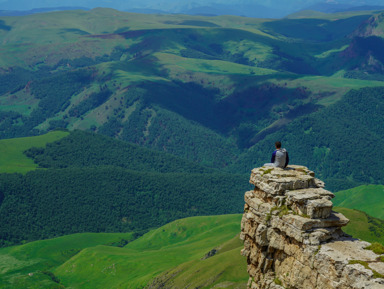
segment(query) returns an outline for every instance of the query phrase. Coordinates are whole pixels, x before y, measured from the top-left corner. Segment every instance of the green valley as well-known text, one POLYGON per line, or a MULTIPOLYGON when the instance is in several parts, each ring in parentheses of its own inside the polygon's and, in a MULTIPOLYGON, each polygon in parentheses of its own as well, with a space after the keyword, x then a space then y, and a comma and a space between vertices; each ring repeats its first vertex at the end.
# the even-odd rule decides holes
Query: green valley
MULTIPOLYGON (((224 216, 196 217, 178 220, 154 230, 134 240, 131 233, 103 234, 76 234, 49 240, 37 241, 22 245, 0 249, 0 269, 2 273, 0 281, 4 284, 3 288, 59 288, 119 288, 123 287, 136 288, 157 288, 162 285, 168 288, 178 288, 190 285, 203 288, 246 288, 248 277, 246 270, 246 258, 240 255, 243 245, 239 237, 241 215, 226 215, 224 216)), ((383 221, 369 216, 359 211, 337 207, 336 210, 346 215, 351 221, 344 231, 364 240, 384 244, 383 221)))
POLYGON ((383 209, 384 159, 376 150, 384 138, 384 11, 354 11, 329 14, 303 11, 282 19, 260 19, 234 16, 148 15, 123 12, 103 7, 90 10, 59 11, 15 17, 0 17, 0 188, 0 288, 185 288, 247 288, 246 259, 239 254, 243 245, 238 238, 244 193, 249 189, 249 171, 270 161, 275 141, 280 140, 289 152, 290 163, 306 166, 336 194, 334 208, 352 220, 344 231, 356 238, 384 244, 384 214, 383 209))
POLYGON ((5 288, 43 288, 119 288, 123 287, 136 288, 142 288, 152 282, 161 282, 162 274, 169 274, 176 279, 174 284, 182 281, 184 286, 189 282, 184 279, 189 278, 196 286, 211 287, 217 285, 216 287, 244 288, 248 279, 245 268, 246 264, 246 259, 239 254, 242 244, 238 237, 241 215, 228 215, 224 216, 198 217, 179 220, 154 230, 139 238, 130 242, 131 234, 77 234, 50 240, 38 241, 19 246, 0 249, 0 260, 5 261, 1 265, 2 276, 0 281, 5 284, 5 288), (121 239, 127 240, 128 244, 123 247, 114 246, 121 239), (217 250, 216 254, 208 258, 204 256, 213 249, 217 250), (220 262, 219 266, 212 267, 212 263, 220 262), (197 267, 199 278, 195 277, 197 267), (173 269, 178 273, 171 273, 173 269))
MULTIPOLYGON (((164 151, 203 165, 238 173, 248 173, 252 167, 268 160, 268 156, 254 155, 253 151, 266 151, 267 135, 278 139, 282 134, 300 138, 291 130, 314 114, 326 114, 346 98, 348 94, 372 94, 384 84, 381 68, 383 64, 382 46, 384 42, 376 27, 381 27, 383 19, 381 12, 373 11, 347 12, 332 14, 300 14, 281 19, 259 19, 231 16, 210 17, 182 15, 144 15, 99 8, 88 11, 61 11, 21 17, 1 17, 5 29, 0 30, 3 57, 0 67, 0 138, 12 138, 42 134, 55 128, 80 129, 102 134, 160 151, 164 151), (367 87, 372 90, 359 90, 367 87)), ((314 166, 310 160, 314 155, 304 156, 294 153, 295 162, 311 167, 324 178, 332 189, 341 189, 329 175, 338 174, 337 181, 352 174, 353 181, 345 184, 349 187, 365 182, 367 178, 355 178, 356 171, 347 174, 342 171, 355 166, 336 168, 332 158, 329 171, 324 164, 314 166)), ((361 99, 356 108, 361 118, 365 118, 365 101, 361 99)), ((300 142, 289 141, 289 150, 301 151, 300 142)), ((342 138, 350 134, 340 129, 331 139, 342 138)), ((319 125, 320 134, 327 137, 328 127, 319 125)), ((308 146, 319 147, 315 139, 309 138, 308 146)), ((371 176, 375 182, 382 182, 382 176, 371 176)), ((357 123, 359 131, 367 129, 361 124, 357 123)), ((374 131, 378 138, 383 136, 381 132, 374 131)), ((341 121, 351 122, 345 115, 341 121)), ((347 157, 343 150, 340 155, 347 157)))

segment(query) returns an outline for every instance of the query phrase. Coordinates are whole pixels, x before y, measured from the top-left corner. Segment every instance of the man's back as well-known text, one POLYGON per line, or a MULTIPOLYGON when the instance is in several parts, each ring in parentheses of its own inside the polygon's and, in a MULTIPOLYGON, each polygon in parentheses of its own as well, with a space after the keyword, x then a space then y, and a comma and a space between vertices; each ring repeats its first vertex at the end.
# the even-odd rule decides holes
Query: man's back
POLYGON ((276 167, 285 168, 288 163, 287 160, 287 152, 285 148, 281 148, 275 150, 272 156, 272 160, 271 161, 276 167))
POLYGON ((266 166, 271 166, 275 167, 286 168, 289 162, 289 157, 288 153, 285 148, 281 148, 281 143, 282 142, 278 141, 275 144, 275 148, 277 149, 273 152, 271 160, 271 163, 267 163, 263 165, 266 166))

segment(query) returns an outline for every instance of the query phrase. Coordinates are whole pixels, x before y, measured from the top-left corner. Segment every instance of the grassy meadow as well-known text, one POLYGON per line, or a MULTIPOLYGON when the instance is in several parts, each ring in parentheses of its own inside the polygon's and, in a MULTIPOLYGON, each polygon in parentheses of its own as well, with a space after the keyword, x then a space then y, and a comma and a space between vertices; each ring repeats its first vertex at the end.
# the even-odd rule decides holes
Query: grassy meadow
POLYGON ((363 211, 373 217, 384 219, 384 185, 364 185, 358 187, 342 191, 340 191, 335 194, 337 196, 332 200, 335 206, 358 210, 363 211))
MULTIPOLYGON (((178 288, 190 285, 201 288, 246 288, 248 277, 246 270, 246 259, 239 254, 243 246, 239 236, 241 215, 221 215, 223 216, 195 217, 175 221, 152 231, 134 240, 132 233, 95 234, 85 233, 66 236, 54 239, 37 241, 17 246, 0 249, 0 284, 5 288, 19 289, 26 288, 140 288, 151 285, 155 287, 162 284, 168 288, 178 288), (218 252, 207 259, 206 254, 215 248, 218 252)), ((352 222, 342 230, 354 237, 371 242, 384 243, 383 221, 369 216, 360 211, 338 207, 334 209, 346 215, 352 222)))
POLYGON ((349 220, 350 218, 350 223, 345 227, 343 227, 343 231, 348 234, 354 237, 366 241, 371 242, 376 242, 380 243, 384 245, 384 221, 381 219, 375 218, 369 215, 362 211, 351 209, 339 207, 334 207, 334 210, 345 215, 349 220))
POLYGON ((232 288, 245 288, 248 277, 246 270, 246 259, 240 255, 242 244, 239 237, 241 215, 226 215, 222 216, 198 217, 178 220, 152 231, 122 247, 111 246, 122 239, 129 241, 132 237, 131 233, 121 234, 79 234, 62 237, 55 239, 38 241, 19 246, 0 249, 0 269, 2 273, 0 281, 5 284, 5 288, 42 288, 69 288, 141 288, 151 282, 159 281, 167 271, 175 270, 178 274, 171 273, 176 283, 185 285, 190 282, 205 288, 211 288, 219 284, 233 284, 232 288), (219 253, 208 259, 202 259, 211 249, 217 249, 219 253), (154 280, 157 275, 158 279, 154 280))
POLYGON ((59 131, 54 131, 47 134, 39 136, 22 138, 12 139, 6 139, 0 140, 0 173, 27 173, 28 171, 35 170, 38 166, 32 159, 27 157, 23 152, 33 147, 45 147, 46 144, 56 141, 70 134, 69 132, 59 131))
POLYGON ((52 280, 52 273, 47 272, 51 269, 60 265, 84 249, 90 247, 101 245, 118 243, 122 240, 130 241, 133 238, 132 233, 85 233, 81 234, 70 235, 53 239, 34 242, 18 246, 0 249, 0 280, 1 288, 63 288, 52 280))

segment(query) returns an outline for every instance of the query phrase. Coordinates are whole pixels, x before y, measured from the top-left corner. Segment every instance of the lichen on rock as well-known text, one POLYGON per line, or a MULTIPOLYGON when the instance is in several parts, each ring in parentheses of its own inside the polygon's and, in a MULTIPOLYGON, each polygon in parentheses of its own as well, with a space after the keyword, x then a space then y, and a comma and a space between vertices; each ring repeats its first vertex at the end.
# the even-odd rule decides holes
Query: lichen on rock
POLYGON ((371 251, 365 249, 369 243, 358 240, 344 234, 340 227, 347 225, 349 221, 346 217, 339 213, 332 211, 332 201, 334 194, 324 189, 324 183, 320 180, 315 178, 315 174, 307 168, 302 166, 290 166, 286 169, 266 167, 253 169, 249 182, 255 186, 254 190, 245 193, 245 204, 240 237, 244 242, 242 253, 247 259, 249 277, 248 288, 257 289, 288 288, 292 289, 365 288, 384 288, 384 279, 380 278, 384 271, 384 263, 377 261, 378 256, 371 251))

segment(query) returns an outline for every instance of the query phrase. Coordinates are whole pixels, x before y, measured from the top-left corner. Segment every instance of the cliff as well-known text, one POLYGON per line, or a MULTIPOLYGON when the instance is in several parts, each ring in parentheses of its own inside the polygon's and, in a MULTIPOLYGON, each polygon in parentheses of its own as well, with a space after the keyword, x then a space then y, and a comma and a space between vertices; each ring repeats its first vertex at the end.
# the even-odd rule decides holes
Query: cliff
POLYGON ((241 238, 244 242, 244 248, 241 253, 247 258, 249 278, 248 288, 270 288, 311 289, 336 288, 340 289, 349 288, 384 288, 384 257, 376 254, 372 250, 365 249, 371 244, 353 238, 343 233, 341 227, 347 225, 349 220, 341 214, 332 211, 332 201, 334 194, 324 189, 324 183, 315 177, 315 173, 302 166, 291 166, 284 170, 279 168, 265 167, 253 169, 249 182, 255 186, 254 190, 245 193, 245 207, 241 225, 241 238))
POLYGON ((348 36, 349 38, 360 37, 367 37, 374 36, 383 37, 384 35, 383 22, 384 24, 384 13, 380 11, 380 13, 375 14, 361 24, 353 33, 348 36))

